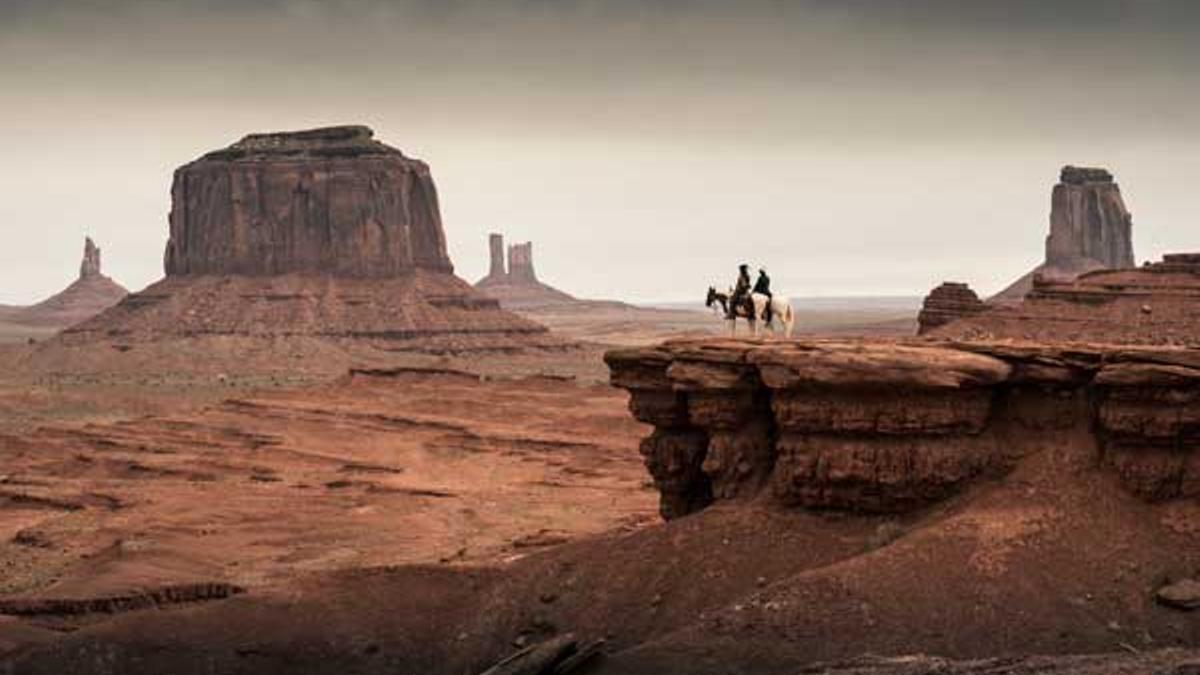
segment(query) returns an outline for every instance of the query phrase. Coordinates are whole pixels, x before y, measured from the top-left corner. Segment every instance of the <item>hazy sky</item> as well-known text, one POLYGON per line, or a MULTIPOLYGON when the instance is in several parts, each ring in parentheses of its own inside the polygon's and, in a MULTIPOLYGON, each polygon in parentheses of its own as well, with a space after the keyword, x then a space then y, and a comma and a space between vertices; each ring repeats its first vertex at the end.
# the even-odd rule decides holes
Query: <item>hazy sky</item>
POLYGON ((535 260, 542 279, 576 295, 644 300, 691 299, 711 283, 729 283, 737 262, 767 265, 779 290, 793 295, 922 294, 942 279, 966 280, 983 293, 997 290, 1041 260, 1052 186, 1063 163, 1106 165, 1116 174, 1134 217, 1137 258, 1157 258, 1165 251, 1200 250, 1200 3, 1192 0, 339 0, 130 0, 0 0, 0 303, 29 303, 60 289, 75 276, 85 233, 104 248, 106 272, 134 290, 160 278, 172 169, 250 132, 361 122, 374 127, 378 138, 430 163, 440 190, 451 254, 460 275, 472 281, 486 273, 487 232, 535 242, 535 260))

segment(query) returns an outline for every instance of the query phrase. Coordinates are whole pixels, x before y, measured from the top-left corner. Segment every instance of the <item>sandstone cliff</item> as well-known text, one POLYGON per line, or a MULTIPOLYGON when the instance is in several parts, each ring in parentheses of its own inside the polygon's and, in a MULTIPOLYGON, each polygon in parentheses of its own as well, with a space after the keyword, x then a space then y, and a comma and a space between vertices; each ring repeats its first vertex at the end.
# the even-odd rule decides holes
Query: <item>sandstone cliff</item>
POLYGON ((1132 217, 1126 207, 1118 185, 1110 172, 1104 169, 1067 166, 1062 169, 1059 182, 1052 191, 1050 222, 1050 231, 1045 243, 1045 258, 1043 263, 991 299, 996 302, 1019 302, 1031 288, 1036 276, 1058 280, 1069 280, 1092 270, 1129 268, 1135 265, 1132 241, 1132 217))
POLYGON ((657 347, 608 352, 613 384, 631 391, 630 411, 655 429, 640 448, 660 494, 662 515, 669 519, 699 511, 715 501, 767 496, 781 505, 872 512, 903 512, 947 498, 986 475, 1007 471, 1021 455, 1085 437, 1097 462, 1104 462, 1129 491, 1151 501, 1200 496, 1200 358, 1196 351, 1164 348, 1117 349, 1083 345, 802 341, 785 343, 750 340, 671 341, 657 347))
POLYGON ((1005 338, 1046 341, 1081 341, 1136 344, 1200 346, 1200 254, 1168 254, 1159 262, 1146 264, 1139 268, 1094 271, 1066 281, 1039 276, 1034 279, 1030 291, 1020 304, 995 306, 931 330, 928 335, 947 338, 989 340, 1005 338))
POLYGON ((272 275, 291 273, 319 273, 350 277, 387 278, 416 269, 452 273, 442 227, 437 193, 427 165, 373 139, 373 131, 357 125, 288 133, 253 134, 225 149, 209 153, 174 172, 169 239, 164 257, 167 276, 211 274, 272 275))
POLYGON ((63 336, 70 343, 118 339, 125 343, 197 336, 303 336, 365 340, 386 350, 448 352, 566 345, 537 323, 502 310, 497 303, 454 276, 446 248, 436 189, 428 165, 374 139, 372 129, 360 126, 341 126, 297 132, 252 134, 227 148, 208 153, 175 171, 165 259, 166 277, 63 336))

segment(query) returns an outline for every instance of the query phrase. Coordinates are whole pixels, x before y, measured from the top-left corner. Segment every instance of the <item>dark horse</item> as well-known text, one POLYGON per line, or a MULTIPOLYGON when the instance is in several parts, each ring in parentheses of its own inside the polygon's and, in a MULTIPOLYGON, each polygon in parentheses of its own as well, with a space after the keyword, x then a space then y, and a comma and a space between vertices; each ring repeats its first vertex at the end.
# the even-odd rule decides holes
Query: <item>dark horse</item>
MULTIPOLYGON (((729 310, 730 294, 716 291, 715 287, 709 286, 706 302, 706 307, 712 308, 714 303, 719 303, 721 307, 723 315, 729 317, 729 310)), ((754 303, 748 294, 745 302, 739 304, 735 309, 735 316, 752 322, 757 318, 753 316, 754 303)))
POLYGON ((720 304, 723 315, 728 316, 728 308, 729 294, 717 291, 715 287, 709 286, 705 304, 707 308, 712 308, 715 302, 720 304))

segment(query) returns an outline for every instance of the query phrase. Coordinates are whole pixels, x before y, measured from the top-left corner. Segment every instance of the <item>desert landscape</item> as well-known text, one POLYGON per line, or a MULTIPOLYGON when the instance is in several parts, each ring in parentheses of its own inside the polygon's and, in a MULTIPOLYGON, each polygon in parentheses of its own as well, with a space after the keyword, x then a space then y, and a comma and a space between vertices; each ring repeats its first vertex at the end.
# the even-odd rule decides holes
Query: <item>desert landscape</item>
MULTIPOLYGON (((0 673, 38 675, 349 673, 365 675, 771 674, 918 675, 1188 675, 1200 671, 1200 237, 1184 227, 1185 250, 1162 250, 1170 225, 1130 213, 1166 188, 1116 181, 1123 167, 1055 163, 1041 175, 1019 171, 1007 198, 978 156, 962 161, 977 172, 918 196, 1040 213, 1034 238, 1008 234, 1023 255, 1002 277, 944 253, 984 229, 952 205, 922 221, 876 221, 869 247, 887 248, 885 230, 903 230, 883 264, 857 243, 840 250, 819 231, 851 228, 838 219, 823 225, 819 186, 789 184, 797 198, 757 208, 770 191, 737 191, 737 171, 762 184, 773 179, 716 152, 693 166, 746 217, 724 229, 687 221, 684 238, 656 238, 629 136, 613 147, 620 169, 580 174, 599 195, 543 229, 528 225, 556 203, 550 189, 515 194, 516 208, 482 224, 462 217, 474 196, 538 185, 577 164, 539 156, 543 174, 506 182, 522 163, 445 188, 437 144, 349 119, 309 126, 248 127, 212 146, 187 135, 186 158, 165 169, 135 152, 104 161, 152 169, 170 209, 148 229, 112 225, 71 244, 69 269, 20 267, 51 236, 30 227, 0 229, 8 304, 0 305, 0 673), (589 219, 585 206, 615 203, 641 236, 623 259, 607 254, 608 211, 589 219), (796 324, 759 313, 773 298, 733 273, 744 260, 796 324), (888 274, 891 266, 932 287, 853 285, 888 274), (896 242, 924 235, 938 243, 916 257, 896 242), (705 259, 703 276, 683 262, 705 259)), ((314 7, 188 10, 185 3, 165 14, 140 6, 128 14, 163 27, 182 16, 249 38, 248 55, 298 36, 314 7)), ((476 7, 403 15, 439 37, 501 31, 509 42, 478 54, 521 83, 520 31, 476 7)), ((597 5, 582 13, 616 41, 633 25, 708 33, 667 8, 630 14, 597 5)), ((849 215, 876 190, 889 217, 902 201, 886 189, 903 174, 867 166, 831 197, 849 215)), ((827 16, 803 2, 741 36, 731 14, 706 14, 748 51, 789 19, 827 16)), ((971 31, 997 17, 932 1, 908 10, 971 31)), ((677 206, 693 195, 664 173, 645 192, 677 206)), ((567 29, 562 8, 502 15, 567 29)), ((915 31, 894 8, 871 7, 869 21, 915 31)), ((490 155, 484 124, 464 142, 469 155, 490 155)), ((41 11, 28 5, 7 15, 36 33, 41 11)), ((328 37, 349 51, 372 27, 360 22, 353 33, 328 37)), ((420 82, 461 66, 420 60, 420 82)), ((80 200, 104 172, 81 169, 80 200)), ((71 205, 35 199, 39 213, 71 205)), ((368 15, 397 31, 395 14, 368 15)), ((14 55, 35 44, 10 38, 14 55)))
MULTIPOLYGON (((598 672, 798 672, 822 662, 832 672, 989 672, 994 655, 1122 653, 1130 668, 1188 662, 1200 628, 1182 611, 1195 606, 1200 465, 1193 454, 1200 361, 1191 348, 1200 267, 1194 255, 1062 280, 1036 275, 1024 300, 984 303, 964 284, 941 285, 924 302, 920 337, 894 337, 898 321, 881 318, 853 337, 843 328, 796 339, 724 337, 725 323, 707 311, 577 299, 538 280, 528 243, 508 250, 493 236, 493 273, 473 288, 452 275, 429 168, 380 143, 362 126, 249 136, 176 171, 165 279, 66 327, 50 338, 4 348, 3 586, 0 590, 0 644, 14 672, 287 672, 303 657, 305 672, 485 672, 560 672, 563 662, 598 672), (326 218, 345 245, 270 249, 311 217, 326 218), (370 212, 406 205, 380 217, 419 244, 384 249, 354 233, 370 212), (263 190, 250 208, 285 214, 254 251, 243 248, 237 230, 261 219, 229 190, 263 190), (340 192, 358 193, 364 205, 333 210, 340 192)), ((1108 221, 1054 199, 1051 222, 1081 223, 1078 251, 1107 236, 1108 221)), ((1005 662, 1005 672, 1092 672, 1100 661, 1073 657, 1005 662)), ((80 284, 99 273, 89 239, 80 284)))

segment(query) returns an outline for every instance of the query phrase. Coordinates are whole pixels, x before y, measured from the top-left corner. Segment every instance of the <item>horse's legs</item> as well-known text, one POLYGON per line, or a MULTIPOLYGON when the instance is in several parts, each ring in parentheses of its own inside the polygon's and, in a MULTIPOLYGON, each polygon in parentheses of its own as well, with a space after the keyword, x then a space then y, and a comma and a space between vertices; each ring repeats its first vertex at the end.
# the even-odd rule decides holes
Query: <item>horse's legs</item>
POLYGON ((727 320, 728 323, 730 336, 731 338, 736 336, 736 319, 731 319, 727 320))

